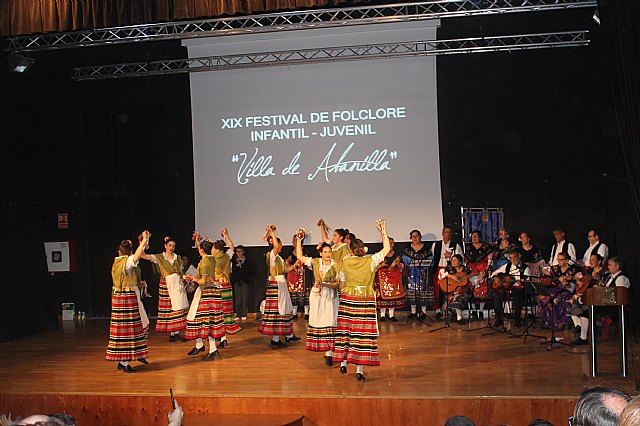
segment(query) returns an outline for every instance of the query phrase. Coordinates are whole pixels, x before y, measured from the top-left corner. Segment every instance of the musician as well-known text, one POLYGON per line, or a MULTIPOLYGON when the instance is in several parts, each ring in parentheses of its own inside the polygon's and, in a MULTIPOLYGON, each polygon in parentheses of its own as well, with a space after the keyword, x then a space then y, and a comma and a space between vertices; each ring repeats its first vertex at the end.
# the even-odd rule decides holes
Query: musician
POLYGON ((504 318, 504 307, 505 297, 508 287, 511 291, 511 298, 513 306, 514 327, 521 327, 521 313, 525 300, 524 280, 530 275, 530 271, 529 267, 522 263, 519 251, 512 251, 509 255, 509 262, 505 264, 491 274, 491 278, 499 278, 500 284, 498 287, 498 281, 494 286, 493 298, 496 320, 493 326, 498 327, 503 326, 504 318))
POLYGON ((574 346, 588 345, 587 339, 589 326, 588 309, 583 303, 582 296, 587 289, 596 285, 603 285, 608 275, 608 271, 603 265, 604 260, 599 253, 594 253, 590 256, 588 265, 584 267, 583 271, 575 275, 578 283, 575 293, 568 301, 570 304, 570 310, 571 318, 574 324, 574 333, 578 337, 570 344, 574 346))
POLYGON ((608 246, 600 241, 598 233, 594 228, 588 231, 587 237, 589 245, 583 256, 582 261, 585 266, 589 264, 589 260, 591 255, 596 253, 600 255, 604 260, 608 259, 609 251, 608 246))
POLYGON ((611 287, 616 286, 630 288, 630 283, 629 278, 622 274, 623 263, 623 259, 620 257, 612 257, 608 262, 608 267, 610 275, 605 282, 605 287, 611 287))
POLYGON ((393 322, 397 321, 394 314, 396 308, 401 308, 405 306, 405 300, 404 289, 402 288, 402 274, 404 266, 401 255, 394 251, 395 242, 393 238, 389 237, 390 250, 378 268, 375 277, 374 288, 376 292, 376 300, 380 315, 380 322, 385 322, 385 314, 388 308, 388 319, 393 322), (383 293, 381 290, 381 283, 387 287, 383 293))
POLYGON ((410 303, 411 312, 407 318, 415 318, 417 314, 417 304, 419 303, 421 307, 420 319, 425 319, 427 310, 436 307, 438 294, 434 288, 432 277, 429 270, 433 260, 433 254, 421 240, 421 232, 413 229, 410 233, 411 244, 402 251, 402 260, 405 266, 404 271, 406 278, 406 289, 407 303, 410 303))
POLYGON ((516 246, 510 239, 510 235, 509 231, 505 228, 500 228, 498 234, 499 238, 494 249, 494 253, 492 259, 492 267, 494 270, 498 269, 503 265, 509 262, 508 255, 512 251, 516 250, 516 246))
POLYGON ((553 245, 551 249, 551 254, 549 262, 549 265, 554 266, 558 264, 557 257, 560 253, 564 252, 568 254, 571 264, 575 263, 576 259, 576 252, 575 247, 572 243, 565 241, 565 231, 561 228, 556 228, 552 231, 555 241, 556 239, 556 244, 553 245))
MULTIPOLYGON (((442 231, 442 239, 433 243, 431 247, 431 251, 434 255, 434 265, 435 267, 434 282, 437 282, 440 271, 450 265, 452 256, 456 254, 463 254, 461 246, 452 241, 453 231, 451 227, 445 226, 442 231)), ((440 306, 442 306, 444 299, 444 294, 440 292, 440 296, 438 301, 440 306)), ((439 316, 437 314, 440 310, 436 310, 436 316, 439 316)))
POLYGON ((538 316, 544 318, 549 326, 554 328, 555 331, 562 330, 567 322, 567 300, 571 298, 575 290, 575 277, 580 270, 576 266, 569 263, 570 257, 569 253, 561 252, 555 256, 558 263, 549 270, 542 272, 551 278, 542 281, 547 286, 550 296, 540 296, 538 307, 538 316), (553 309, 553 313, 550 309, 553 309))
POLYGON ((438 276, 441 287, 444 286, 442 294, 445 294, 445 289, 455 287, 448 295, 446 302, 447 308, 453 310, 456 315, 456 321, 462 325, 465 323, 462 317, 462 310, 467 309, 470 292, 470 288, 468 282, 468 278, 472 271, 463 265, 464 257, 460 254, 456 254, 451 257, 451 265, 440 271, 438 276))
POLYGON ((542 268, 545 263, 539 248, 532 243, 532 236, 530 232, 526 231, 522 231, 519 236, 520 245, 517 249, 521 256, 521 261, 530 267, 530 274, 535 277, 539 277, 542 273, 542 268))
MULTIPOLYGON (((489 267, 493 255, 493 251, 490 246, 482 241, 482 234, 477 230, 470 233, 471 243, 466 246, 465 257, 466 266, 470 269, 472 273, 486 276, 489 272, 489 267)), ((479 309, 479 317, 484 318, 484 308, 485 302, 489 296, 488 286, 486 282, 479 283, 480 288, 474 288, 474 299, 479 309)), ((476 314, 473 311, 472 315, 476 314)))

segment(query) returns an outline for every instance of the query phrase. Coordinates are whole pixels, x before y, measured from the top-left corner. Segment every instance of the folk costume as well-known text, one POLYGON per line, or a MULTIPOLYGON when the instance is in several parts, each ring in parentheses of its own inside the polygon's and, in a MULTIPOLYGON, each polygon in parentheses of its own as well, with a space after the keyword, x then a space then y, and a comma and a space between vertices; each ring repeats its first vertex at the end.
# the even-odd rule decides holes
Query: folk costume
POLYGON ((182 266, 181 259, 178 255, 174 253, 174 258, 170 261, 166 252, 158 254, 150 255, 151 262, 157 266, 160 274, 158 310, 158 317, 155 330, 157 332, 169 332, 171 335, 170 340, 175 341, 179 335, 179 331, 186 328, 187 315, 189 305, 185 288, 181 278, 182 274, 182 266))
POLYGON ((306 350, 320 352, 324 351, 326 357, 332 357, 334 348, 335 338, 335 333, 339 304, 339 299, 337 289, 322 286, 322 283, 334 283, 337 279, 337 270, 335 261, 332 259, 329 265, 325 265, 321 258, 307 258, 305 265, 313 270, 315 283, 321 283, 320 286, 312 286, 309 298, 309 322, 307 331, 306 350))
POLYGON ((282 258, 272 250, 267 253, 266 258, 267 267, 269 272, 264 311, 258 330, 260 333, 273 336, 271 343, 274 346, 284 346, 280 340, 280 336, 293 336, 292 312, 293 310, 285 274, 285 266, 282 258))

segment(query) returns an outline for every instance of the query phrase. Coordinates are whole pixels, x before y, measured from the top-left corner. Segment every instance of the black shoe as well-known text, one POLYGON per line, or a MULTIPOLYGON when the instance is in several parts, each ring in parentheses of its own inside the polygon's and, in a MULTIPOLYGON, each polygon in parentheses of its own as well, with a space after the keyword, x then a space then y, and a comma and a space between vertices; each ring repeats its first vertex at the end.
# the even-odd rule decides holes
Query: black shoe
POLYGON ((332 357, 330 356, 325 356, 325 365, 331 367, 333 364, 332 357))
POLYGON ((361 373, 357 373, 356 376, 357 380, 360 381, 365 381, 365 376, 361 373))
POLYGON ((345 366, 341 366, 340 369, 340 373, 342 374, 346 374, 347 372, 347 367, 345 366))
POLYGON ((397 322, 397 320, 395 316, 391 316, 393 317, 389 317, 389 320, 393 322, 397 322))
POLYGON ((211 352, 202 358, 206 361, 214 360, 216 358, 214 357, 219 357, 220 355, 217 349, 213 352, 211 352))
POLYGON ((278 347, 283 347, 285 346, 283 342, 279 341, 277 341, 271 340, 271 346, 278 347))
POLYGON ((478 314, 479 319, 484 319, 484 314, 481 310, 478 314))
POLYGON ((588 345, 588 340, 584 340, 579 337, 575 341, 571 342, 570 345, 575 347, 577 346, 581 346, 588 345))
POLYGON ((177 340, 177 339, 176 335, 170 335, 169 340, 169 342, 176 342, 177 340))
POLYGON ((192 356, 197 354, 201 352, 204 352, 204 346, 203 346, 199 348, 196 347, 192 348, 192 350, 191 351, 187 353, 187 355, 192 356))
MULTIPOLYGON (((436 317, 435 315, 436 320, 439 320, 443 318, 443 316, 441 312, 436 313, 436 317)), ((422 312, 420 315, 421 320, 422 319, 422 315, 424 315, 422 312)))
POLYGON ((581 333, 581 326, 576 326, 575 328, 574 326, 573 333, 575 336, 579 336, 581 333))
POLYGON ((225 340, 221 340, 218 346, 218 348, 223 349, 221 348, 226 348, 228 345, 228 343, 226 339, 225 340))
POLYGON ((297 320, 299 318, 297 312, 295 315, 294 313, 292 319, 295 320, 297 320))
POLYGON ((457 319, 457 323, 460 325, 464 325, 468 324, 468 321, 462 318, 458 320, 457 319))
POLYGON ((476 312, 471 312, 470 317, 470 319, 477 319, 478 317, 478 313, 476 312))
POLYGON ((149 364, 149 362, 144 358, 137 358, 137 361, 143 364, 149 364))
POLYGON ((190 339, 187 339, 183 336, 179 334, 176 334, 175 336, 179 341, 184 342, 188 341, 190 339))
POLYGON ((385 322, 386 320, 384 316, 383 316, 379 318, 380 323, 381 322, 385 322))
POLYGON ((420 313, 419 316, 420 319, 423 320, 427 318, 427 315, 424 313, 420 313))
POLYGON ((305 314, 304 317, 305 320, 309 320, 309 314, 305 314))
POLYGON ((135 373, 136 371, 135 369, 130 366, 132 365, 124 365, 119 362, 117 368, 119 370, 123 371, 127 373, 135 373))
POLYGON ((291 338, 287 337, 285 339, 287 343, 291 341, 297 341, 301 340, 301 338, 294 335, 291 338))
POLYGON ((410 313, 407 318, 408 320, 410 319, 414 319, 416 318, 416 314, 412 313, 410 313))

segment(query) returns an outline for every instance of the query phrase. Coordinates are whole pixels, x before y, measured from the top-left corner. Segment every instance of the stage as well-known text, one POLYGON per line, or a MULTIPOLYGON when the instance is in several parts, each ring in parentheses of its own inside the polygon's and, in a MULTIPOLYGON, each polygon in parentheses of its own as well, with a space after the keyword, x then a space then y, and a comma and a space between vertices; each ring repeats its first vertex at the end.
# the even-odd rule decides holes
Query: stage
MULTIPOLYGON (((116 363, 103 360, 108 338, 108 320, 64 321, 62 328, 1 344, 0 413, 12 413, 13 417, 39 413, 66 412, 76 417, 79 425, 133 425, 166 424, 166 413, 170 410, 169 387, 186 413, 183 425, 206 424, 398 425, 403 424, 441 425, 452 414, 465 414, 480 424, 526 425, 531 419, 543 417, 558 425, 565 424, 582 387, 593 385, 612 385, 636 394, 635 365, 639 346, 629 343, 629 377, 617 377, 618 355, 615 338, 599 342, 599 368, 605 375, 589 378, 589 346, 572 348, 555 344, 549 352, 541 339, 528 337, 527 342, 504 334, 483 336, 486 320, 432 332, 441 323, 430 326, 414 323, 403 324, 406 313, 400 312, 398 322, 381 322, 379 345, 382 366, 365 368, 366 382, 355 380, 355 366, 349 365, 347 375, 340 375, 338 365, 325 367, 322 353, 305 351, 306 320, 294 320, 295 333, 304 339, 280 349, 269 347, 269 337, 257 333, 257 322, 252 319, 241 323, 242 332, 229 336, 230 344, 215 361, 204 362, 200 356, 188 357, 192 342, 168 342, 168 335, 151 332, 149 339, 150 365, 133 364, 139 372, 130 375, 116 370, 116 363)), ((559 333, 565 343, 575 339, 570 330, 559 333)), ((550 330, 531 329, 532 333, 550 337, 550 330)))

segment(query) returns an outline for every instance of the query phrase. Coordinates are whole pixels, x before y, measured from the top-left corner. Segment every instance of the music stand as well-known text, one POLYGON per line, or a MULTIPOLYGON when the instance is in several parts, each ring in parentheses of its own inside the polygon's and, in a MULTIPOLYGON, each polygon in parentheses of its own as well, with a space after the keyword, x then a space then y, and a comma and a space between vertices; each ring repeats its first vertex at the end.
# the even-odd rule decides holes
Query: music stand
POLYGON ((533 288, 534 295, 543 296, 549 296, 549 293, 546 287, 539 282, 530 281, 531 278, 539 278, 541 277, 527 276, 527 281, 523 281, 524 296, 525 308, 525 316, 524 320, 525 324, 525 328, 521 335, 524 336, 523 344, 527 344, 526 343, 528 336, 547 340, 545 336, 537 335, 529 333, 529 329, 535 321, 535 315, 531 321, 527 322, 527 316, 529 315, 531 307, 529 301, 529 296, 527 292, 529 285, 533 288))
MULTIPOLYGON (((448 313, 449 307, 449 303, 448 296, 453 292, 443 291, 445 303, 447 307, 445 311, 443 308, 444 322, 442 326, 435 329, 430 330, 429 332, 435 332, 443 329, 450 328, 449 311, 448 313)), ((447 285, 446 287, 448 290, 449 286, 449 276, 447 276, 446 279, 447 285)), ((460 331, 469 331, 471 330, 467 330, 457 329, 460 331)))
POLYGON ((540 283, 532 283, 532 285, 535 290, 539 295, 548 297, 547 302, 543 306, 543 308, 548 310, 551 321, 549 325, 551 330, 551 337, 544 342, 540 343, 542 345, 547 345, 547 351, 551 351, 553 344, 559 344, 567 346, 571 346, 572 345, 562 342, 558 341, 555 336, 555 313, 553 307, 553 299, 550 293, 546 287, 540 283))

